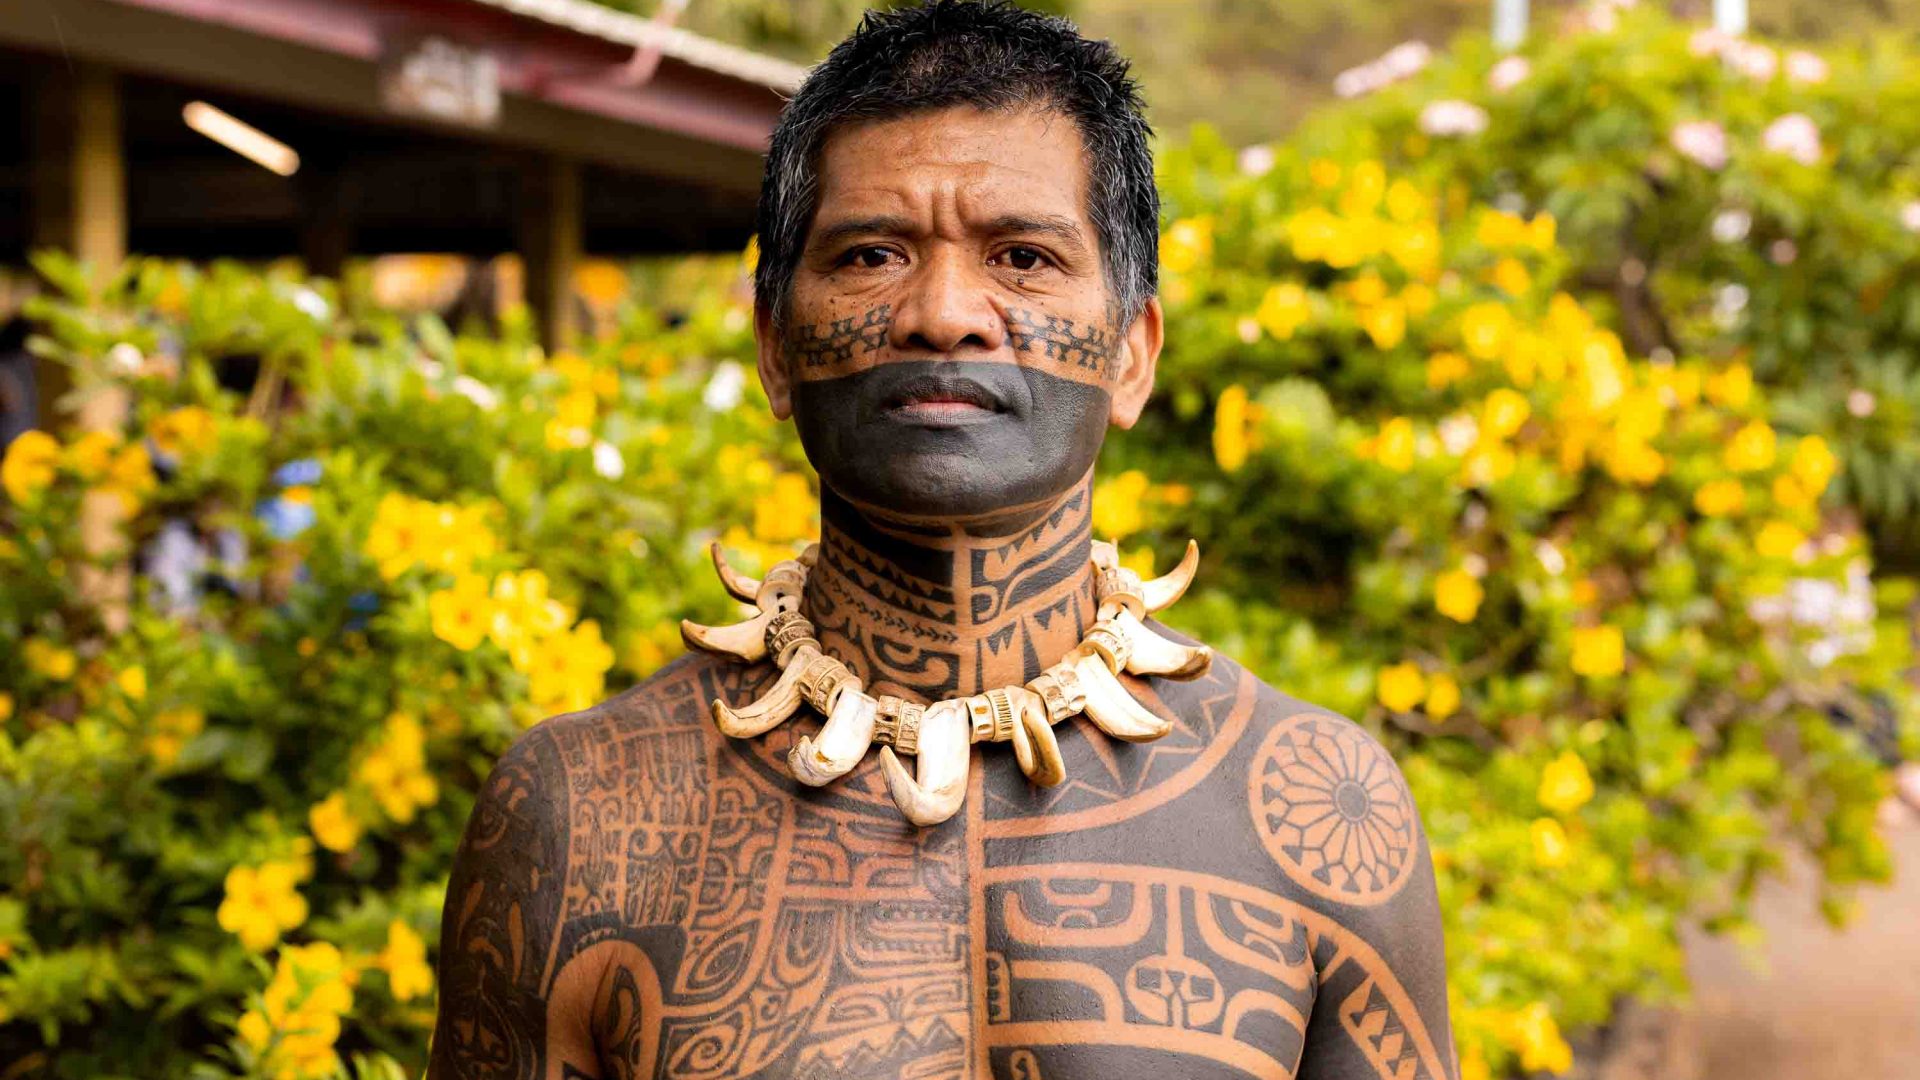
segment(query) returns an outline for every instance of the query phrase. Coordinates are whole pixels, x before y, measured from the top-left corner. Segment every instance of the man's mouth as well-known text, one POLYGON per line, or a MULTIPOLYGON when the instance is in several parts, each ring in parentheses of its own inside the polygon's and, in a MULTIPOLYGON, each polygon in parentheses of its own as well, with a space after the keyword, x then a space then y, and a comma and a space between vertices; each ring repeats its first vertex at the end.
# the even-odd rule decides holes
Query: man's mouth
POLYGON ((926 375, 907 380, 884 400, 883 410, 890 418, 909 423, 938 426, 982 420, 1004 411, 1005 407, 992 392, 980 383, 965 377, 926 375))

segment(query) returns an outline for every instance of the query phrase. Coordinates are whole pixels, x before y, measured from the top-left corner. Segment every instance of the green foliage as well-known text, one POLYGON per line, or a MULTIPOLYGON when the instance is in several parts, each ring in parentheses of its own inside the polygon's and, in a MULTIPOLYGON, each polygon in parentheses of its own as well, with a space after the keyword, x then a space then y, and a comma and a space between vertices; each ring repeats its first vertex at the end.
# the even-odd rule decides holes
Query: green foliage
POLYGON ((1494 75, 1497 58, 1479 38, 1468 40, 1419 78, 1315 118, 1290 143, 1302 154, 1374 157, 1452 197, 1553 214, 1573 260, 1567 284, 1606 311, 1636 354, 1742 359, 1776 392, 1775 414, 1788 430, 1825 436, 1845 463, 1826 504, 1863 510, 1882 560, 1910 568, 1920 556, 1920 231, 1920 174, 1912 160, 1920 138, 1920 55, 1889 40, 1821 55, 1721 37, 1640 9, 1619 15, 1615 29, 1548 38, 1494 75), (1423 132, 1422 114, 1443 98, 1484 110, 1485 131, 1467 138, 1423 132))
MULTIPOLYGON (((1636 15, 1619 29, 1544 44, 1515 88, 1487 90, 1490 56, 1473 44, 1417 80, 1322 115, 1272 152, 1236 153, 1207 131, 1162 156, 1164 296, 1170 333, 1154 409, 1111 450, 1098 509, 1137 501, 1143 513, 1104 513, 1095 526, 1163 553, 1187 533, 1200 537, 1207 589, 1175 616, 1280 687, 1378 728, 1406 770, 1436 847, 1460 1046, 1468 1076, 1565 1068, 1561 1031, 1604 1023, 1617 999, 1681 990, 1677 926, 1689 920, 1743 932, 1747 896, 1787 841, 1805 845, 1824 866, 1831 910, 1841 913, 1848 886, 1889 872, 1872 822, 1885 784, 1857 729, 1915 713, 1897 674, 1909 664, 1910 580, 1878 577, 1858 517, 1884 521, 1890 508, 1857 482, 1868 423, 1845 408, 1862 355, 1902 352, 1912 238, 1901 226, 1901 124, 1869 121, 1879 86, 1834 57, 1826 84, 1756 83, 1688 50, 1688 31, 1636 15), (1753 145, 1773 118, 1798 107, 1849 146, 1810 168, 1753 145), (1724 116, 1736 150, 1717 172, 1679 158, 1668 139, 1675 121, 1724 116), (1749 288, 1742 317, 1713 319, 1711 290, 1734 281, 1749 288), (1732 204, 1752 215, 1748 237, 1714 242, 1711 221, 1732 204), (1853 144, 1881 146, 1879 171, 1850 165, 1853 144), (1649 269, 1635 289, 1619 285, 1629 259, 1649 269), (1878 309, 1856 293, 1869 281, 1885 287, 1878 309), (1797 260, 1772 257, 1781 239, 1797 244, 1797 260)), ((1876 60, 1883 78, 1907 63, 1891 53, 1876 60)))
POLYGON ((275 1075, 326 1075, 342 1056, 370 1054, 361 1075, 381 1075, 385 1053, 417 1075, 434 1009, 421 981, 454 846, 480 780, 515 733, 542 716, 583 706, 635 680, 678 651, 677 618, 730 611, 704 560, 718 523, 763 523, 727 537, 745 562, 789 556, 812 519, 812 488, 737 357, 750 357, 750 321, 736 291, 711 295, 673 331, 632 307, 617 332, 580 355, 545 356, 516 321, 497 340, 455 335, 431 319, 405 324, 315 281, 139 262, 98 291, 80 268, 50 257, 40 264, 58 292, 37 304, 43 350, 71 364, 86 395, 119 397, 125 423, 61 442, 33 433, 7 453, 0 552, 0 976, 0 1060, 36 1060, 57 1076, 275 1075), (220 379, 258 363, 259 389, 241 397, 220 379), (130 587, 110 572, 141 551, 130 587))

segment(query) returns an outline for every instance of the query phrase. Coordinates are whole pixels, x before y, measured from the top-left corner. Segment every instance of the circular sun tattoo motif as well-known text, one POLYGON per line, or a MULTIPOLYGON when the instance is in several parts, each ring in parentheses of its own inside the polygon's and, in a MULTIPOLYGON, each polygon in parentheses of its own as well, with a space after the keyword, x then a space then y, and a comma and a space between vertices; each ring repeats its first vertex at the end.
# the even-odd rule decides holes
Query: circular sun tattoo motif
POLYGON ((1357 728, 1323 716, 1303 714, 1279 723, 1266 737, 1254 759, 1248 783, 1255 827, 1271 856, 1295 883, 1323 897, 1355 906, 1381 903, 1398 891, 1413 866, 1416 841, 1415 817, 1411 796, 1386 752, 1357 728))

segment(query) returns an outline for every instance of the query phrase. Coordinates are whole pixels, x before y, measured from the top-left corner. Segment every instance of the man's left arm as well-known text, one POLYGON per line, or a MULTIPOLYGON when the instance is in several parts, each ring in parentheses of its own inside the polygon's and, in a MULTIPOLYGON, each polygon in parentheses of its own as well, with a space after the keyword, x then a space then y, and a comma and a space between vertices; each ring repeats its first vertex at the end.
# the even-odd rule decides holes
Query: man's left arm
POLYGON ((1383 747, 1358 726, 1338 717, 1318 716, 1287 721, 1292 730, 1270 744, 1271 765, 1263 780, 1264 819, 1274 834, 1268 839, 1293 885, 1313 894, 1307 903, 1322 916, 1314 950, 1316 993, 1295 1080, 1459 1080, 1449 1020, 1444 944, 1432 860, 1418 812, 1400 771, 1383 747))

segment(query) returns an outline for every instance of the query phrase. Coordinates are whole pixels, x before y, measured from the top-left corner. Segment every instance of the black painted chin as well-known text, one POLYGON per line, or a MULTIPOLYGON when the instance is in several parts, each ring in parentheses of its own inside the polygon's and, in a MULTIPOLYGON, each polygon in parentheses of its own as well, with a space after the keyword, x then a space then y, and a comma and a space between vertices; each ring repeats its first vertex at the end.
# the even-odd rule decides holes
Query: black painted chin
POLYGON ((1058 497, 1089 471, 1106 437, 1111 397, 1105 389, 1071 381, 1012 363, 968 361, 896 361, 840 378, 796 383, 792 409, 805 452, 826 486, 853 502, 909 516, 976 517, 1058 497), (927 377, 972 380, 994 400, 994 413, 949 426, 933 426, 905 417, 889 407, 905 386, 927 377))

